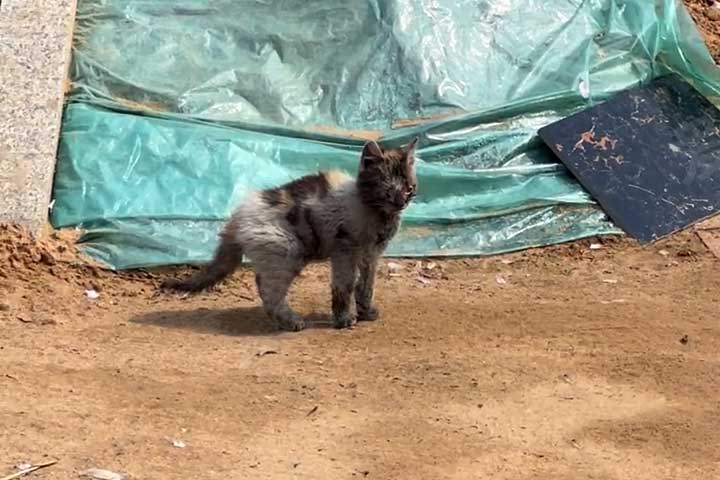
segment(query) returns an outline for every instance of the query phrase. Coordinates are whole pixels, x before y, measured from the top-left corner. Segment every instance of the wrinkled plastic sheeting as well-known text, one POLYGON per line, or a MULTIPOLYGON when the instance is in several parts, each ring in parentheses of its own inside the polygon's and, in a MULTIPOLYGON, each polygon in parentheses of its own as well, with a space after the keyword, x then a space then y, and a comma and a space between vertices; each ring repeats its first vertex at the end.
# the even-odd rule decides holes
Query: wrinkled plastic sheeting
POLYGON ((375 130, 388 144, 399 144, 418 134, 422 137, 418 166, 420 194, 404 217, 404 226, 387 253, 399 256, 443 256, 496 253, 618 231, 535 136, 541 127, 626 88, 671 70, 679 73, 714 100, 720 80, 707 51, 685 10, 672 0, 527 1, 390 0, 361 2, 289 0, 272 2, 193 0, 164 1, 116 0, 84 0, 79 5, 72 95, 63 124, 52 218, 55 227, 80 226, 88 231, 82 241, 89 252, 116 268, 202 262, 210 258, 218 230, 235 205, 251 190, 273 186, 324 167, 355 172, 362 143, 353 136, 375 130), (399 123, 412 126, 393 130, 399 123))
POLYGON ((476 111, 555 93, 601 97, 628 87, 657 74, 659 58, 689 72, 694 68, 686 61, 699 56, 708 64, 707 52, 683 9, 678 9, 675 0, 409 0, 276 0, 271 2, 254 0, 83 0, 79 7, 74 75, 75 97, 216 120, 295 126, 332 126, 347 129, 386 130, 397 121, 476 111))
MULTIPOLYGON (((356 171, 361 145, 320 142, 176 120, 117 113, 82 104, 71 104, 67 110, 57 174, 54 220, 57 226, 79 225, 90 231, 82 241, 93 255, 118 268, 205 261, 214 246, 218 230, 234 206, 252 189, 269 187, 320 169, 337 168, 352 172, 356 171)), ((420 150, 417 168, 421 194, 404 216, 405 227, 390 249, 390 254, 405 256, 421 255, 454 255, 497 252, 581 237, 589 231, 607 233, 616 231, 559 164, 551 161, 551 152, 533 141, 520 148, 516 139, 533 135, 516 129, 511 133, 487 132, 481 137, 494 136, 494 142, 461 140, 449 141, 420 150), (500 150, 513 151, 506 162, 497 162, 500 150)))

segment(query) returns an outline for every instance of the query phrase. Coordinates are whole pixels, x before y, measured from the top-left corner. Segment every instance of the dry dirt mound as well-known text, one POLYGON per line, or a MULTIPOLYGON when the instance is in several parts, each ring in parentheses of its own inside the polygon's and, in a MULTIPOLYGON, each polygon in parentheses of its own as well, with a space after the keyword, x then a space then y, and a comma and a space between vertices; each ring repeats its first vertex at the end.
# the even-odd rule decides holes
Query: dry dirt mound
POLYGON ((0 267, 2 267, 1 275, 11 268, 16 275, 19 270, 36 270, 41 265, 52 266, 58 263, 78 263, 82 261, 74 245, 77 236, 73 230, 56 231, 42 236, 40 240, 36 240, 26 231, 22 228, 14 225, 0 224, 0 267))
MULTIPOLYGON (((81 254, 75 245, 80 232, 69 230, 44 232, 37 240, 24 229, 15 225, 0 224, 0 319, 13 319, 27 323, 51 324, 83 307, 91 290, 100 293, 108 286, 118 294, 127 290, 127 282, 122 281, 123 277, 105 270, 91 259, 81 254)), ((125 275, 130 282, 144 274, 137 273, 125 275)))

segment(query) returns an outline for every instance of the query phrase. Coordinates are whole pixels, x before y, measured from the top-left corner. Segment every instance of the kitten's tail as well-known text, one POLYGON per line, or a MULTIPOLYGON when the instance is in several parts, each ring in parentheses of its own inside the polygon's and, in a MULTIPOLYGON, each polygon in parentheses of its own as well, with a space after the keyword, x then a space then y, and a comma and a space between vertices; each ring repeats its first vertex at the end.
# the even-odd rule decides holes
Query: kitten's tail
POLYGON ((230 231, 225 231, 220 236, 221 240, 219 245, 216 250, 213 260, 200 272, 186 279, 167 279, 161 286, 162 289, 189 292, 196 292, 205 290, 215 285, 230 275, 240 266, 242 259, 242 249, 234 240, 230 231))

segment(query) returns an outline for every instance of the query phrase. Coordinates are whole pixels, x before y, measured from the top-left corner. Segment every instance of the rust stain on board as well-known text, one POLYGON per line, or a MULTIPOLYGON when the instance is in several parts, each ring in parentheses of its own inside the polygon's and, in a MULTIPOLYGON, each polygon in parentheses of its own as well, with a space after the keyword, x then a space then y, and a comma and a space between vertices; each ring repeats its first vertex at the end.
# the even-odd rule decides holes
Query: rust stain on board
POLYGON ((581 133, 580 138, 573 148, 573 152, 580 150, 585 151, 585 144, 588 144, 592 146, 596 149, 605 151, 610 150, 615 150, 617 143, 617 139, 614 139, 607 135, 603 135, 600 139, 596 139, 595 125, 588 131, 581 133))

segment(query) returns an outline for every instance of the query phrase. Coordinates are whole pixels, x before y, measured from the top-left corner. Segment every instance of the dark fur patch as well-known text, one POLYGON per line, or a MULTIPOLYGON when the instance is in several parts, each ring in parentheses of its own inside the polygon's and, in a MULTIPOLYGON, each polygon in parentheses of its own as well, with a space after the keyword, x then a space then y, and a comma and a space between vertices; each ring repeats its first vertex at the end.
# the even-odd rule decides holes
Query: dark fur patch
POLYGON ((326 177, 321 173, 317 174, 305 176, 291 182, 283 187, 296 202, 314 196, 314 195, 320 198, 324 198, 328 193, 330 186, 326 177))
POLYGON ((287 220, 293 228, 296 236, 302 245, 303 249, 303 256, 306 261, 313 261, 321 258, 322 248, 322 240, 314 222, 312 210, 295 204, 286 215, 287 220))
POLYGON ((376 243, 377 246, 386 246, 393 237, 397 233, 399 222, 398 217, 389 217, 385 217, 385 222, 382 229, 378 233, 376 243))
POLYGON ((301 206, 297 205, 292 206, 285 216, 287 220, 292 226, 297 227, 300 220, 300 216, 301 206))
MULTIPOLYGON (((300 203, 305 199, 315 196, 319 198, 324 198, 330 189, 330 185, 325 175, 321 173, 302 177, 282 186, 266 190, 261 193, 261 197, 269 207, 273 208, 283 206, 295 208, 291 205, 300 203)), ((288 217, 288 221, 292 222, 288 217)))
POLYGON ((331 289, 331 296, 332 310, 335 315, 341 313, 346 312, 350 305, 351 296, 351 292, 345 291, 340 288, 333 286, 331 289))
POLYGON ((321 241, 320 237, 315 227, 311 209, 304 209, 304 219, 310 234, 310 240, 309 245, 306 245, 306 255, 311 258, 316 258, 320 257, 321 241))
POLYGON ((276 207, 282 204, 283 197, 282 192, 280 188, 276 188, 263 191, 261 195, 262 199, 271 207, 276 207))
POLYGON ((341 225, 340 225, 337 230, 335 237, 337 239, 345 239, 349 238, 349 234, 347 230, 341 225))

